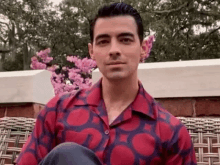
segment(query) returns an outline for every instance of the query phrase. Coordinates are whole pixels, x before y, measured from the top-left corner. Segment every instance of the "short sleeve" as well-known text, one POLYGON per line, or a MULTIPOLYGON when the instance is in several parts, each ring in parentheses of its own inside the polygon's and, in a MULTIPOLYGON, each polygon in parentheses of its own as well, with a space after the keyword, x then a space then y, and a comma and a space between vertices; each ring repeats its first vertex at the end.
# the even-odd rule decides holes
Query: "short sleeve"
POLYGON ((56 116, 59 99, 59 97, 55 96, 48 102, 43 110, 38 114, 35 125, 33 131, 24 145, 21 152, 15 162, 16 162, 17 165, 37 165, 48 153, 56 144, 55 143, 55 130, 56 116))
POLYGON ((174 136, 173 137, 170 142, 169 146, 166 152, 167 152, 165 157, 166 161, 165 165, 195 165, 197 164, 196 161, 195 153, 192 141, 187 129, 186 128, 183 124, 180 124, 175 130, 174 136))

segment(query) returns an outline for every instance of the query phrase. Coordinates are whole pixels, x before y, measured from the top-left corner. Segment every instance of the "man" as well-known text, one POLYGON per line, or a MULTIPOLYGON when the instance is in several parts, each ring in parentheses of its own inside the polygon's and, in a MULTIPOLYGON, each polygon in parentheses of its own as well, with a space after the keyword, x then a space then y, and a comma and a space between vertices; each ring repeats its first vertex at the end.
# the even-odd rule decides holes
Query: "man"
POLYGON ((137 76, 137 72, 138 64, 145 55, 146 49, 143 39, 143 27, 141 18, 137 11, 129 5, 122 3, 115 3, 101 8, 93 21, 90 28, 91 42, 88 46, 91 58, 95 60, 99 69, 103 76, 90 90, 81 90, 74 94, 68 94, 61 96, 56 96, 49 101, 44 110, 42 110, 38 116, 34 130, 24 147, 17 161, 18 165, 53 164, 87 164, 91 165, 95 164, 120 165, 159 165, 163 164, 176 165, 192 165, 196 164, 195 155, 191 139, 185 126, 175 117, 155 103, 154 99, 145 91, 137 76))

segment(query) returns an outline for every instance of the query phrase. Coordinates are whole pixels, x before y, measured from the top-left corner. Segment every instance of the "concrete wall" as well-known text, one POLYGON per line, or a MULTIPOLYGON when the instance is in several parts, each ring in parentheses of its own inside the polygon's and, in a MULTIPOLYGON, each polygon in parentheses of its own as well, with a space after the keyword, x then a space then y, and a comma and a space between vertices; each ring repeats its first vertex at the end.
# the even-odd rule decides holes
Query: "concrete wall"
POLYGON ((51 74, 49 71, 43 70, 32 70, 28 71, 24 71, 6 72, 0 72, 0 103, 22 103, 26 102, 33 103, 46 104, 49 100, 54 94, 53 88, 50 80, 51 74))
MULTIPOLYGON (((140 64, 138 70, 138 76, 148 93, 154 97, 158 102, 175 116, 220 116, 220 59, 216 59, 212 60, 202 60, 186 61, 168 62, 150 63, 140 64)), ((0 117, 7 116, 11 116, 36 117, 39 111, 43 109, 45 104, 54 96, 53 88, 50 81, 50 72, 43 70, 34 70, 30 71, 8 72, 0 72, 0 117)), ((97 82, 102 76, 97 68, 92 74, 93 83, 97 82)))
POLYGON ((26 71, 4 72, 0 72, 0 117, 8 116, 11 117, 20 117, 18 116, 26 117, 30 117, 35 118, 38 114, 44 107, 47 102, 54 96, 54 91, 50 80, 51 74, 49 71, 43 70, 31 70, 30 71, 26 71))

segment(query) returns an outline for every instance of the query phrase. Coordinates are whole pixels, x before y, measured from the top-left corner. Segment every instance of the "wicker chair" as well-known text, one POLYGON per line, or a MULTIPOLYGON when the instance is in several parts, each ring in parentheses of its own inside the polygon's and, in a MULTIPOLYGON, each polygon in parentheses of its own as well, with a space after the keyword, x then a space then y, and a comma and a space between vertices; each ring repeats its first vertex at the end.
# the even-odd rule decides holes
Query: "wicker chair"
MULTIPOLYGON (((197 159, 197 165, 220 165, 220 118, 200 118, 178 117, 187 128, 191 136, 192 141, 193 141, 197 159)), ((15 159, 20 152, 23 145, 32 131, 35 124, 35 119, 31 118, 15 117, 6 117, 0 119, 0 165, 12 165, 15 159)))
POLYGON ((15 117, 5 117, 0 119, 0 165, 12 165, 14 161, 20 152, 23 145, 26 141, 28 137, 31 133, 34 127, 35 123, 35 119, 31 118, 15 117))

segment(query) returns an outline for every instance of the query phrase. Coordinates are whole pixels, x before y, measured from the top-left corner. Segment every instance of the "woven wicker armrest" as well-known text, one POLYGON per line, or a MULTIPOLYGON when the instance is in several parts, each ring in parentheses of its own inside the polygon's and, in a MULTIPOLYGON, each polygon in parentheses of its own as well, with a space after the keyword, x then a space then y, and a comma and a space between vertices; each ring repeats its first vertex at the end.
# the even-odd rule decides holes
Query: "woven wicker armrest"
POLYGON ((192 141, 194 145, 195 153, 196 151, 197 163, 199 165, 220 165, 220 118, 202 118, 178 117, 181 121, 187 128, 191 137, 192 141))
POLYGON ((0 118, 0 165, 12 165, 14 161, 18 156, 20 152, 23 145, 26 141, 32 131, 34 127, 35 123, 36 120, 32 118, 14 117, 3 117, 5 118, 0 118))

